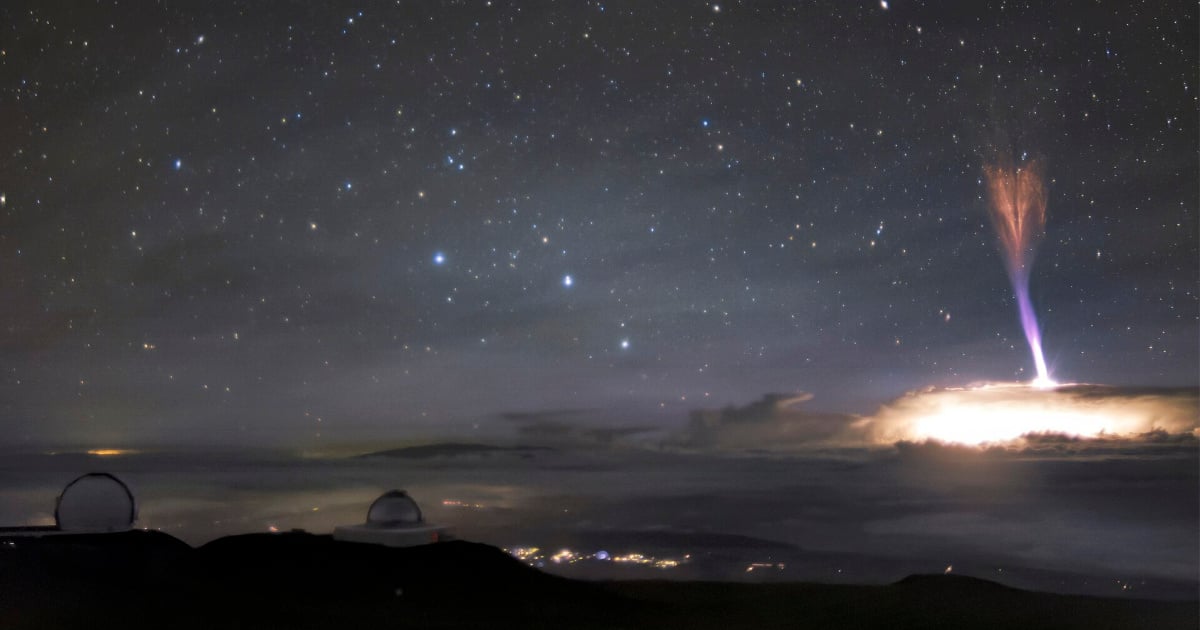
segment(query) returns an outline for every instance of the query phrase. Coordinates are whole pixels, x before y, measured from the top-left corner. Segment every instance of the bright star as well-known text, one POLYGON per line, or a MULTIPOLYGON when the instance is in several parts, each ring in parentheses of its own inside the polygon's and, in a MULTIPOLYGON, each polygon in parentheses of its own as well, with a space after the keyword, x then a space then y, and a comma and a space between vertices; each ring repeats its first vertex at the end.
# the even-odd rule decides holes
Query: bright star
POLYGON ((629 349, 630 345, 630 341, 628 339, 625 339, 621 340, 620 345, 621 349, 629 349))
POLYGON ((563 287, 571 287, 573 284, 573 279, 571 275, 565 275, 562 280, 563 287))
POLYGON ((178 158, 174 160, 173 166, 175 171, 181 170, 182 164, 182 160, 178 158))
POLYGON ((435 252, 433 257, 433 261, 435 265, 442 265, 445 261, 445 255, 441 252, 435 252))

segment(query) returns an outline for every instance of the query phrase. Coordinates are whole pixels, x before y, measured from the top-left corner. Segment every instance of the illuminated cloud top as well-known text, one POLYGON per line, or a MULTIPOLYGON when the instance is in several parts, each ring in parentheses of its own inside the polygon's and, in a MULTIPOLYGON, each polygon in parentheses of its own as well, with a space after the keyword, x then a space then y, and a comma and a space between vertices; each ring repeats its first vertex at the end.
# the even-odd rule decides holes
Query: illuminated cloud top
POLYGON ((1016 383, 998 383, 965 388, 930 389, 911 393, 883 406, 876 414, 864 420, 862 424, 872 442, 889 444, 899 441, 920 441, 931 440, 968 445, 998 444, 1014 441, 1029 435, 1054 434, 1072 438, 1117 438, 1136 439, 1157 433, 1200 436, 1200 406, 1195 389, 1128 389, 1091 385, 1064 385, 1053 388, 1042 388, 1016 383))

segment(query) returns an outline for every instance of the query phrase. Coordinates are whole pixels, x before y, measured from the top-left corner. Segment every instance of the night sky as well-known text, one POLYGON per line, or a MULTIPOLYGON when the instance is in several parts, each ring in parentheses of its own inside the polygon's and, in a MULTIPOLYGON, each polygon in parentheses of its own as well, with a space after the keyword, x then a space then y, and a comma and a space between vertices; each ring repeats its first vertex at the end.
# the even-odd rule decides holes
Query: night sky
POLYGON ((1197 15, 1192 3, 854 2, 803 3, 473 2, 411 2, 330 8, 308 3, 79 3, 71 10, 7 3, 0 10, 0 424, 6 444, 240 443, 306 445, 371 438, 404 439, 503 431, 514 414, 580 415, 600 426, 680 424, 693 410, 751 403, 769 392, 811 392, 813 409, 864 414, 916 387, 1032 379, 1032 364, 988 215, 983 169, 995 160, 1039 160, 1048 179, 1048 219, 1031 278, 1051 370, 1058 380, 1126 386, 1195 386, 1197 379, 1197 15))

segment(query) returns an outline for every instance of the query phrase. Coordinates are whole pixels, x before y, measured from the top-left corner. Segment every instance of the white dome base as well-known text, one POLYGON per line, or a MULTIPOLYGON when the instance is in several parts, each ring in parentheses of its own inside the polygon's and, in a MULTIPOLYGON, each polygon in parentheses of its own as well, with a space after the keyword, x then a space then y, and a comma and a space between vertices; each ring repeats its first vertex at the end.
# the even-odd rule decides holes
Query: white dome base
POLYGON ((338 541, 375 544, 391 547, 410 547, 453 539, 451 527, 426 524, 404 527, 380 527, 376 525, 363 524, 361 525, 339 526, 333 530, 333 538, 338 541))

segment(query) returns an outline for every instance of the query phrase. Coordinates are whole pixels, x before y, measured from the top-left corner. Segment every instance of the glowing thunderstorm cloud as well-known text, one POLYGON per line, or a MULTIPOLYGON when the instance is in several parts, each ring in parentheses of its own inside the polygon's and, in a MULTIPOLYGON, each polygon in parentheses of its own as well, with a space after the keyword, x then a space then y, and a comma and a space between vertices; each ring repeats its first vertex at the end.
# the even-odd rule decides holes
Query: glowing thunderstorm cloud
POLYGON ((965 445, 1008 444, 1020 442, 1061 446, 1061 439, 1114 440, 1179 443, 1181 439, 1200 438, 1198 389, 1117 388, 1085 384, 1058 384, 1050 378, 1043 355, 1040 332, 1029 296, 1030 273, 1036 244, 1043 235, 1047 197, 1036 163, 1029 163, 1019 168, 991 166, 984 169, 990 198, 990 212, 1018 304, 1020 320, 1038 371, 1032 383, 983 383, 961 388, 933 388, 912 392, 881 407, 875 414, 852 422, 850 436, 855 430, 875 444, 890 444, 900 441, 935 441, 965 445))
POLYGON ((1051 386, 1055 383, 1050 377, 1044 360, 1039 327, 1029 296, 1029 281, 1035 246, 1043 233, 1045 221, 1046 195, 1036 164, 1031 162, 1020 168, 989 166, 984 169, 990 197, 990 214, 1001 244, 1009 277, 1017 300, 1021 323, 1038 372, 1034 385, 1051 386))
POLYGON ((1050 389, 1032 387, 1023 383, 989 383, 960 388, 934 388, 911 392, 882 406, 875 414, 856 423, 875 444, 891 444, 899 440, 918 441, 933 440, 967 445, 1002 444, 1030 436, 1061 435, 1076 438, 1094 438, 1161 439, 1155 434, 1200 436, 1197 389, 1123 388, 1082 384, 1069 384, 1050 389))

